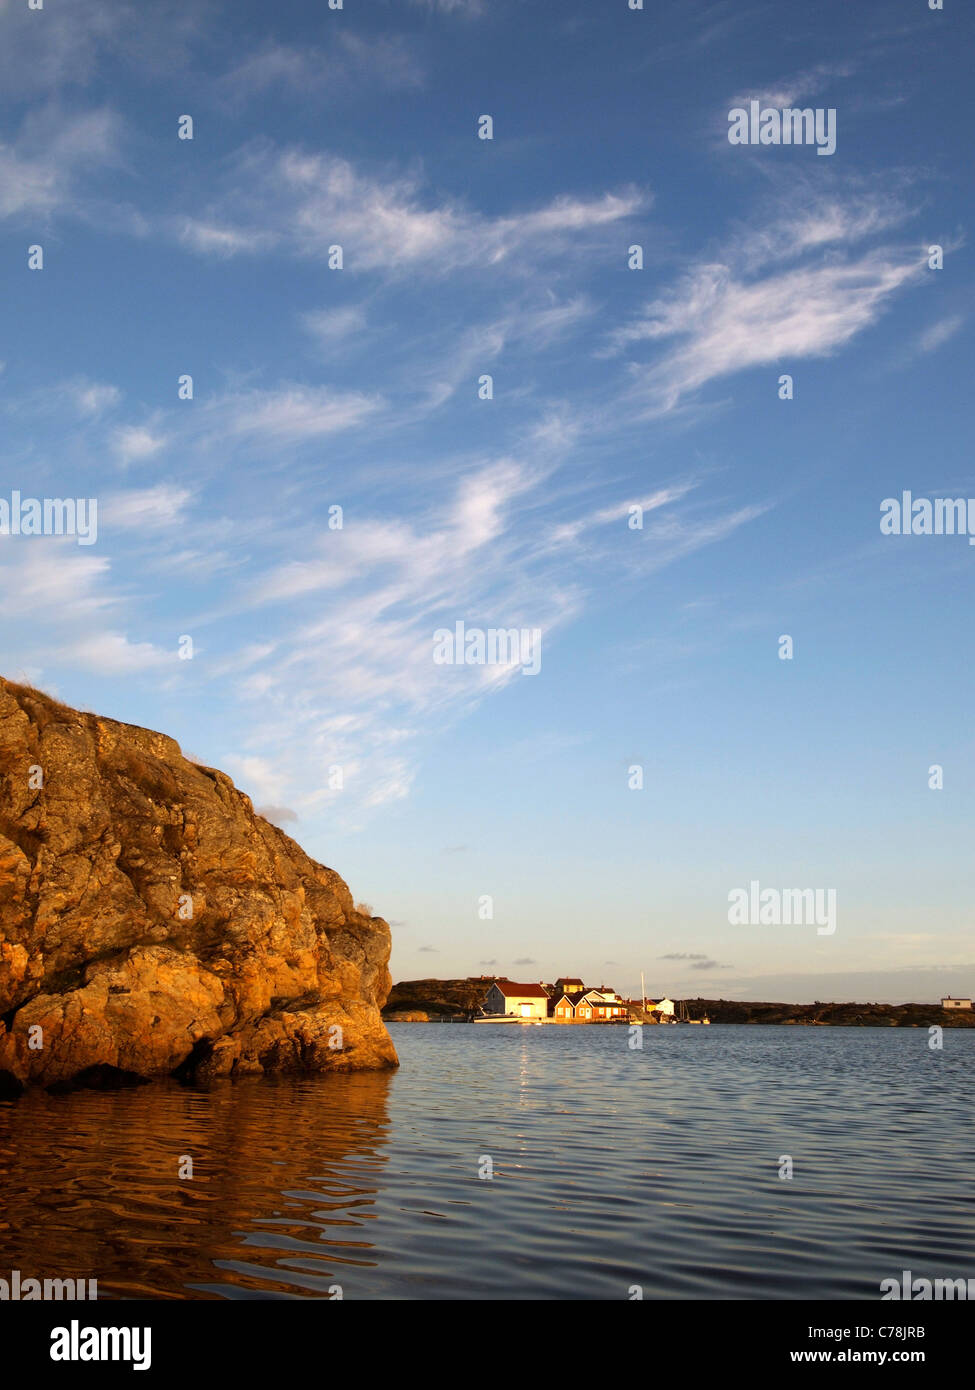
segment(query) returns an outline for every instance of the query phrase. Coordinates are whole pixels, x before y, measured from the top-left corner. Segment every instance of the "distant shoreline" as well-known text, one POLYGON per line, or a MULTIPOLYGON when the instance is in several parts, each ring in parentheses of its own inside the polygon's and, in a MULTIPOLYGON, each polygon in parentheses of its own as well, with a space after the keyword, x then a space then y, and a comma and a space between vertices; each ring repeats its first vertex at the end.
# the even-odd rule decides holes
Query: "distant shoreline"
MULTIPOLYGON (((894 1004, 817 1001, 805 1004, 756 1001, 737 1001, 696 998, 682 1000, 692 1021, 708 1017, 712 1025, 733 1024, 820 1026, 975 1028, 975 1010, 944 1010, 939 1003, 894 1004)), ((382 1014, 385 1022, 440 1022, 448 1018, 462 1021, 476 1011, 490 982, 471 978, 462 980, 439 980, 405 981, 394 985, 382 1014)), ((576 1027, 620 1026, 609 1021, 594 1023, 559 1020, 559 1026, 576 1027)), ((641 1022, 639 1008, 631 1011, 630 1022, 641 1022)))

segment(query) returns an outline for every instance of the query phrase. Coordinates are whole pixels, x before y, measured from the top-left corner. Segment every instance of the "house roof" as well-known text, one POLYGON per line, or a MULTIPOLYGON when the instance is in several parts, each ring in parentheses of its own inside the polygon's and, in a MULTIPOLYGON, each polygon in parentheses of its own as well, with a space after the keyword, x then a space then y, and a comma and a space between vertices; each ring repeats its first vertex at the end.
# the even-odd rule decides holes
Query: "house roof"
POLYGON ((517 983, 507 980, 497 980, 496 987, 506 997, 542 998, 547 1000, 548 996, 540 984, 517 983))
POLYGON ((559 977, 563 986, 573 985, 577 985, 581 988, 585 985, 582 979, 577 977, 559 977))

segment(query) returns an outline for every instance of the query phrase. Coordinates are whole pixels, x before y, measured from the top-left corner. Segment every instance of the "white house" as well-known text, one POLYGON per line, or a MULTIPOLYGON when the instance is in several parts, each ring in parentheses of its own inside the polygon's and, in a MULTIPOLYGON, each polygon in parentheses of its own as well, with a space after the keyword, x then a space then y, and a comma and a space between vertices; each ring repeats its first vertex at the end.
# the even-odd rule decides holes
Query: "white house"
POLYGON ((973 1006, 973 999, 964 997, 954 998, 949 996, 941 998, 941 1007, 944 1009, 962 1009, 971 1010, 973 1006))
POLYGON ((527 984, 501 980, 494 983, 488 991, 483 1006, 486 1013, 508 1016, 543 1019, 547 1018, 549 997, 540 984, 527 984))
POLYGON ((665 998, 652 1005, 648 1002, 648 1007, 653 1011, 671 1016, 675 1014, 675 1002, 668 998, 665 998))

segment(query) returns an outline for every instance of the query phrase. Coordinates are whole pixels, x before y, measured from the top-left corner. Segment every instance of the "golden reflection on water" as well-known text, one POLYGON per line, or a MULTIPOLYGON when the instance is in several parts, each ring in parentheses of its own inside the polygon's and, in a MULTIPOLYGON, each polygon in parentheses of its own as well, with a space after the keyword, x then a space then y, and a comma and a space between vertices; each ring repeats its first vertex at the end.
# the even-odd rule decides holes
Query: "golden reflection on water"
POLYGON ((385 1158, 390 1072, 370 1072, 338 1077, 246 1081, 216 1086, 204 1094, 169 1082, 120 1091, 53 1096, 39 1091, 0 1106, 0 1278, 17 1268, 23 1277, 97 1279, 99 1297, 201 1297, 262 1292, 267 1296, 326 1296, 350 1265, 371 1264, 371 1226, 385 1158), (192 1179, 178 1177, 186 1155, 192 1159, 192 1179))
POLYGON ((759 1028, 659 1029, 632 1051, 622 1029, 391 1025, 403 1065, 399 1071, 313 1078, 264 1078, 195 1091, 167 1082, 120 1092, 49 1096, 39 1091, 0 1105, 0 1277, 98 1279, 100 1296, 326 1298, 337 1283, 346 1299, 626 1298, 637 1283, 647 1298, 870 1298, 891 1269, 929 1268, 965 1276, 964 1223, 975 1192, 970 1162, 971 1088, 975 1033, 958 1030, 937 1054, 912 1030, 759 1028), (795 1182, 780 1182, 776 1165, 782 1152, 802 1156, 795 1182), (178 1178, 183 1155, 195 1162, 192 1181, 178 1178), (492 1158, 493 1179, 482 1179, 484 1154, 492 1158))

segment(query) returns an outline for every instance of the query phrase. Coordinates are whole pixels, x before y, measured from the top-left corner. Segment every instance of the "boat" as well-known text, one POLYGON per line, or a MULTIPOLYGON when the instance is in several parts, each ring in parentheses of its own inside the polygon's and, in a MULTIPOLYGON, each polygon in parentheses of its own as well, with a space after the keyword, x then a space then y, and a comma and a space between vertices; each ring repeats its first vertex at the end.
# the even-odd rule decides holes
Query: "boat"
POLYGON ((679 1000, 678 1007, 677 1022, 682 1024, 695 1025, 701 1025, 710 1026, 710 1020, 706 1014, 699 1019, 690 1017, 687 1008, 686 1002, 679 1000))

